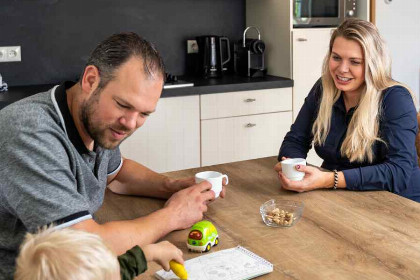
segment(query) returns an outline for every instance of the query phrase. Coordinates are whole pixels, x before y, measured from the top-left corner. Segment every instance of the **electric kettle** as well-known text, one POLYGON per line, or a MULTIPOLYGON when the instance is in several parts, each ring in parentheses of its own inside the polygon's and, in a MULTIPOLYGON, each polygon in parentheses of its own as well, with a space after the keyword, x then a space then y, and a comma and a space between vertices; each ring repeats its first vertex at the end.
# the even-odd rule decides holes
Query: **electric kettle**
POLYGON ((230 60, 230 46, 229 39, 225 37, 210 35, 207 36, 200 36, 196 37, 198 48, 198 68, 200 76, 207 78, 214 78, 223 76, 223 71, 228 70, 225 66, 230 60))

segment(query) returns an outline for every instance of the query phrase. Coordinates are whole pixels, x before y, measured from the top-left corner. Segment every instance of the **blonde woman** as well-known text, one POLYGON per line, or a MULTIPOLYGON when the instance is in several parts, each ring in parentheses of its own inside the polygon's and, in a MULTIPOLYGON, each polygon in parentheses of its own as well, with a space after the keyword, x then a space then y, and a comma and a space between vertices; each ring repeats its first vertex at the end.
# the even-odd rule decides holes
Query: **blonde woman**
POLYGON ((296 166, 296 169, 305 173, 303 181, 290 181, 281 171, 280 163, 275 166, 283 188, 294 191, 301 192, 322 188, 342 188, 361 191, 386 190, 420 202, 420 174, 415 147, 415 140, 418 128, 414 99, 407 87, 391 79, 391 62, 384 43, 375 26, 368 22, 357 19, 349 19, 343 23, 333 32, 330 42, 329 51, 324 61, 322 78, 314 85, 289 132, 286 136, 281 146, 278 159, 291 158, 306 158, 308 151, 313 144, 318 155, 324 160, 322 167, 330 171, 326 172, 310 166, 296 166))

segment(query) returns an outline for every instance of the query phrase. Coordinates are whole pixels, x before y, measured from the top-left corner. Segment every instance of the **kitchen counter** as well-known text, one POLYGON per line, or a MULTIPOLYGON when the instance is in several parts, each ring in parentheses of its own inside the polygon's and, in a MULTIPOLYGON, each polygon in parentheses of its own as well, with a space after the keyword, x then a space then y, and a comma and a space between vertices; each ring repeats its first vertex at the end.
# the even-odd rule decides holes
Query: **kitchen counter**
MULTIPOLYGON (((209 79, 180 76, 178 79, 194 83, 194 86, 177 88, 164 89, 161 98, 170 97, 192 95, 197 95, 217 93, 239 91, 278 88, 293 87, 293 80, 285 78, 267 75, 268 76, 257 78, 251 78, 233 75, 226 75, 221 78, 209 79)), ((53 87, 55 84, 49 84, 47 85, 33 85, 9 87, 8 92, 0 92, 0 109, 16 101, 34 94, 45 91, 53 87)))
POLYGON ((170 89, 165 89, 162 94, 162 97, 181 96, 187 95, 220 93, 227 92, 241 91, 265 89, 278 88, 293 87, 293 80, 286 78, 267 75, 265 77, 255 78, 251 78, 234 75, 226 75, 220 78, 207 79, 184 76, 179 77, 179 79, 194 83, 193 87, 176 88, 170 89))

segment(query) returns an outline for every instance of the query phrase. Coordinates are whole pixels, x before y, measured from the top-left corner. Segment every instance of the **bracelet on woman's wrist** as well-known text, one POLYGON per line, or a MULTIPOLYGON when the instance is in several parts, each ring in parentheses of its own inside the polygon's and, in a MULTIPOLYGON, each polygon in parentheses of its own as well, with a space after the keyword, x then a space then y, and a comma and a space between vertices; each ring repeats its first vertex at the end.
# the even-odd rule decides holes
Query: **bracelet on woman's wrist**
POLYGON ((338 171, 335 169, 333 170, 334 174, 334 182, 333 189, 336 190, 338 185, 338 171))

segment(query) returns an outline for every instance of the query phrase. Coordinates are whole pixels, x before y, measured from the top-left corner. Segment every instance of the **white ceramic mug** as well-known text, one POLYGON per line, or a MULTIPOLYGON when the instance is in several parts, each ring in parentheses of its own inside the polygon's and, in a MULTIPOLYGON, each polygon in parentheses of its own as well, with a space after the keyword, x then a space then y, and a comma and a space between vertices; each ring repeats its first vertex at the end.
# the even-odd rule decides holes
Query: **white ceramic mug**
POLYGON ((195 181, 197 184, 203 181, 207 181, 211 183, 212 187, 211 190, 213 190, 215 194, 215 198, 218 198, 223 186, 222 181, 223 183, 223 178, 226 178, 226 184, 228 184, 229 180, 228 181, 228 176, 219 172, 213 171, 206 171, 198 173, 195 176, 195 181))
POLYGON ((305 174, 306 173, 296 170, 296 165, 305 165, 306 167, 306 160, 302 158, 290 158, 282 161, 281 162, 282 171, 285 176, 290 180, 293 181, 298 181, 302 180, 305 174))

